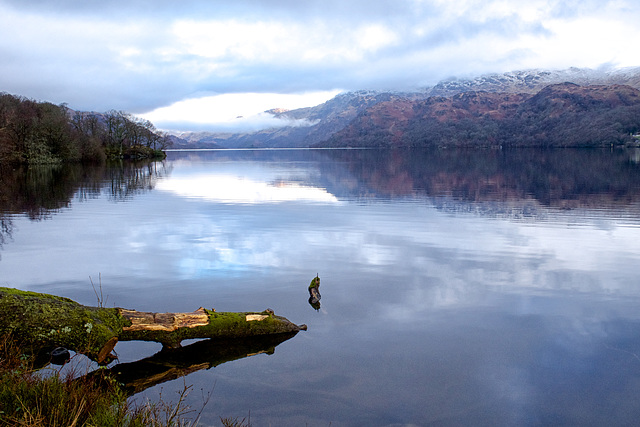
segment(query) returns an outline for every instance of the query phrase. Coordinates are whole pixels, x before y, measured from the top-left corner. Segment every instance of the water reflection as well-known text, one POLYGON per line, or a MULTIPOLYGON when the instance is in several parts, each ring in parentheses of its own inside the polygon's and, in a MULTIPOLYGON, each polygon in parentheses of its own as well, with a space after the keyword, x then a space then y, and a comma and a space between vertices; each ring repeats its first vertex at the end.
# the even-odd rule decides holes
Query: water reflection
POLYGON ((108 373, 116 379, 129 394, 136 394, 156 385, 185 376, 200 370, 207 370, 225 363, 261 354, 272 355, 279 344, 292 338, 296 333, 281 334, 232 339, 207 339, 176 349, 162 350, 150 357, 133 362, 119 363, 110 368, 108 373))
POLYGON ((240 204, 253 204, 287 202, 303 202, 332 203, 337 202, 337 198, 324 189, 311 186, 305 186, 286 178, 275 176, 267 176, 263 173, 258 176, 235 175, 237 174, 213 171, 206 174, 177 177, 169 181, 162 181, 157 189, 161 191, 168 191, 182 197, 191 198, 198 198, 214 202, 240 204))
POLYGON ((635 219, 640 206, 640 164, 634 160, 637 155, 636 151, 574 150, 544 150, 532 149, 510 150, 404 150, 233 151, 217 151, 197 153, 171 152, 171 158, 182 172, 169 181, 161 182, 158 188, 179 195, 226 203, 259 203, 309 201, 324 203, 355 200, 364 203, 380 200, 428 200, 435 208, 452 213, 466 213, 504 218, 544 220, 552 208, 554 212, 580 209, 594 212, 615 209, 618 215, 635 219))
POLYGON ((13 217, 17 215, 25 215, 32 220, 43 220, 64 209, 68 209, 74 201, 81 202, 97 199, 104 194, 112 201, 126 201, 138 194, 153 190, 159 180, 170 175, 171 169, 165 162, 119 162, 107 164, 96 165, 66 164, 19 166, 15 168, 0 167, 0 248, 11 239, 14 231, 13 217))
POLYGON ((309 326, 308 333, 279 347, 277 358, 246 358, 213 370, 193 371, 187 382, 206 389, 217 380, 215 403, 205 422, 216 423, 220 416, 251 415, 263 425, 418 425, 629 424, 640 416, 639 391, 640 318, 638 314, 640 245, 640 167, 633 152, 588 150, 422 150, 268 150, 258 151, 170 152, 166 164, 171 176, 160 174, 140 196, 117 199, 109 181, 101 182, 96 198, 62 208, 52 221, 36 222, 14 216, 13 241, 3 249, 2 278, 12 286, 65 295, 88 304, 96 300, 86 277, 101 272, 110 302, 119 306, 158 311, 185 311, 208 300, 218 309, 237 311, 270 306, 309 326), (323 273, 322 310, 309 309, 308 277, 323 273), (278 186, 303 191, 283 198, 278 186), (39 269, 31 268, 35 253, 39 269))
POLYGON ((428 197, 445 210, 471 209, 484 214, 495 214, 518 217, 535 217, 542 206, 560 209, 622 207, 640 204, 640 165, 635 151, 569 150, 407 150, 222 151, 170 153, 171 162, 127 163, 96 166, 68 165, 50 165, 0 169, 0 213, 26 213, 31 219, 40 219, 69 205, 72 199, 85 200, 96 198, 106 189, 110 199, 123 201, 143 192, 155 189, 170 192, 183 197, 226 203, 258 203, 308 201, 327 203, 354 199, 365 200, 428 197), (456 201, 474 202, 475 208, 454 206, 456 201), (179 174, 167 180, 174 167, 181 169, 179 174))
POLYGON ((332 178, 331 191, 340 197, 355 197, 363 199, 387 197, 396 198, 425 196, 438 199, 449 197, 455 200, 478 203, 499 202, 503 207, 493 206, 495 210, 507 215, 530 216, 540 205, 559 209, 621 207, 640 204, 640 165, 634 161, 635 152, 620 150, 611 152, 600 150, 549 150, 526 149, 520 150, 329 150, 323 154, 335 160, 326 175, 332 178))
POLYGON ((169 176, 171 172, 171 167, 166 164, 166 162, 152 161, 150 162, 121 162, 115 165, 105 168, 102 181, 108 183, 109 197, 115 201, 125 201, 136 195, 155 189, 159 181, 169 176))
POLYGON ((6 242, 11 240, 13 232, 14 227, 11 218, 4 214, 0 214, 0 250, 6 242))
POLYGON ((109 198, 115 201, 124 201, 135 195, 154 189, 158 180, 170 174, 170 168, 164 162, 147 162, 141 163, 121 162, 108 164, 96 165, 69 164, 20 166, 16 168, 0 168, 0 212, 5 215, 10 214, 25 214, 31 219, 36 220, 43 219, 60 210, 69 207, 74 199, 80 201, 95 199, 101 196, 105 190, 109 198))

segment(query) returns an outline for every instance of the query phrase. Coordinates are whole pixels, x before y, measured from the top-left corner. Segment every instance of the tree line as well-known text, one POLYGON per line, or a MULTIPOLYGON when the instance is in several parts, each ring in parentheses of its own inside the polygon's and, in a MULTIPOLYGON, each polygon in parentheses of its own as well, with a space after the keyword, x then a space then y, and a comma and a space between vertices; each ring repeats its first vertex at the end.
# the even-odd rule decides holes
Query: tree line
POLYGON ((19 96, 0 92, 0 164, 19 163, 101 162, 107 159, 129 158, 134 159, 164 157, 163 150, 172 144, 167 134, 157 130, 151 122, 121 111, 112 110, 105 113, 93 113, 72 111, 65 104, 57 105, 47 102, 39 102, 19 96))

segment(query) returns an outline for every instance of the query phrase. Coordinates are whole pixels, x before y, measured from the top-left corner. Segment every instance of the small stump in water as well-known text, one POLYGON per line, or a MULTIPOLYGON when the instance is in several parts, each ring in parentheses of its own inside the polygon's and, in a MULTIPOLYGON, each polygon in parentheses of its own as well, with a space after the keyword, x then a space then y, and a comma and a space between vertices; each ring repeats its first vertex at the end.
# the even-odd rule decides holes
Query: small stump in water
POLYGON ((313 278, 308 288, 310 296, 308 301, 311 306, 316 310, 320 310, 320 302, 321 296, 319 291, 320 281, 318 274, 315 278, 313 278))

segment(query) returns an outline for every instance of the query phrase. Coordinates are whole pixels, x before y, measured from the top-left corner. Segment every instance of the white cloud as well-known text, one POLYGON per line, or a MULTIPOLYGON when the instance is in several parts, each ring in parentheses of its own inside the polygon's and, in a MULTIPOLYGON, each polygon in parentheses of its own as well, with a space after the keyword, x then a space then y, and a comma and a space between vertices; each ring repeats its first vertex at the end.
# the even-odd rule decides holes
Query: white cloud
MULTIPOLYGON (((91 3, 68 0, 59 2, 0 0, 0 90, 58 103, 66 102, 73 108, 103 111, 114 107, 136 114, 153 112, 156 117, 166 110, 180 115, 177 103, 202 94, 255 93, 286 94, 365 89, 405 89, 438 82, 441 78, 531 68, 597 67, 603 64, 640 65, 635 51, 640 43, 637 26, 640 16, 640 5, 629 0, 564 2, 535 0, 525 3, 509 0, 464 0, 453 2, 443 0, 355 1, 262 2, 250 0, 211 3, 199 0, 186 0, 179 5, 159 0, 151 10, 135 2, 118 1, 91 3)), ((206 120, 219 120, 223 113, 211 113, 206 120)), ((282 105, 270 103, 252 114, 282 105)), ((235 116, 250 117, 251 113, 234 111, 235 116)))
POLYGON ((554 35, 542 41, 536 52, 538 57, 550 63, 569 63, 579 66, 596 67, 600 64, 610 62, 623 66, 632 65, 638 65, 637 59, 633 53, 634 46, 640 46, 640 32, 636 31, 637 23, 628 23, 617 20, 590 17, 578 20, 551 20, 547 25, 554 35))
POLYGON ((320 61, 356 61, 362 59, 365 55, 394 44, 399 38, 390 27, 379 23, 343 28, 338 32, 331 24, 314 19, 308 22, 270 21, 241 21, 233 19, 224 21, 188 20, 175 22, 171 28, 179 45, 177 51, 211 60, 232 61, 241 66, 244 63, 280 61, 296 63, 316 63, 320 61))
POLYGON ((256 130, 262 128, 298 125, 304 125, 309 123, 297 123, 278 119, 271 115, 263 112, 272 108, 294 109, 318 105, 335 96, 339 90, 295 94, 253 93, 223 94, 190 99, 177 102, 169 106, 156 109, 140 116, 153 122, 159 128, 167 127, 171 130, 190 130, 188 129, 171 129, 171 124, 180 123, 184 127, 192 127, 203 131, 203 126, 212 131, 218 130, 223 131, 256 130))
POLYGON ((239 22, 234 20, 226 21, 207 21, 187 20, 174 23, 172 31, 181 47, 180 52, 212 59, 231 58, 241 61, 265 60, 275 54, 286 51, 290 48, 286 30, 283 24, 279 22, 268 23, 264 22, 239 22))

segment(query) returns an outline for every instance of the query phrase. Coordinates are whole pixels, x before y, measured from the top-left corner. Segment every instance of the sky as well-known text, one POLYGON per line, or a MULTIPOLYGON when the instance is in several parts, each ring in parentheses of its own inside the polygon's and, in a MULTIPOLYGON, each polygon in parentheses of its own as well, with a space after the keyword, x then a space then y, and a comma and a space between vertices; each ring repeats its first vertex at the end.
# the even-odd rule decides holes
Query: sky
POLYGON ((290 124, 262 112, 272 108, 292 109, 317 105, 344 91, 365 89, 386 90, 414 90, 435 84, 442 79, 538 68, 551 69, 639 66, 640 4, 637 0, 454 0, 269 0, 212 1, 208 0, 104 0, 96 3, 84 0, 0 0, 0 91, 89 111, 122 110, 151 120, 159 129, 181 130, 240 131, 290 124))

